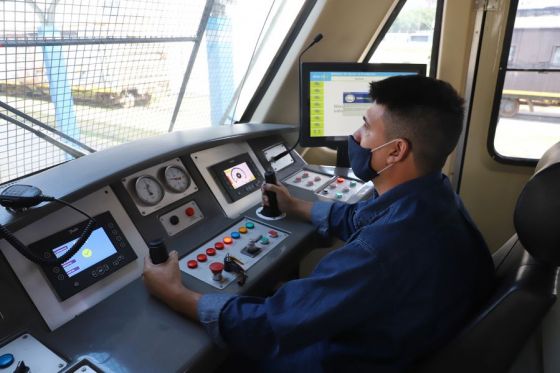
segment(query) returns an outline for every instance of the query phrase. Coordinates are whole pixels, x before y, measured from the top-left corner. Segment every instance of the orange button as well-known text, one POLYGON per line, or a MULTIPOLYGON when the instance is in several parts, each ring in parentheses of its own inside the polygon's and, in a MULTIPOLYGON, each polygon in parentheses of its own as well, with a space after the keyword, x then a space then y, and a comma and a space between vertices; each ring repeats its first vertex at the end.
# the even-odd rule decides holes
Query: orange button
POLYGON ((345 181, 344 178, 340 177, 338 177, 336 181, 338 182, 336 183, 343 183, 345 181))
POLYGON ((208 256, 212 256, 216 255, 216 250, 213 248, 207 248, 206 251, 206 253, 208 256))
POLYGON ((194 215, 195 211, 192 207, 188 207, 185 211, 185 214, 190 217, 194 215))
POLYGON ((197 261, 193 260, 189 260, 187 263, 188 268, 194 269, 195 267, 196 269, 198 265, 197 261))
POLYGON ((223 250, 224 248, 224 244, 221 242, 216 242, 214 245, 215 249, 219 250, 223 250))
POLYGON ((208 257, 204 254, 198 254, 197 256, 197 260, 200 262, 206 262, 207 258, 208 257))
POLYGON ((243 226, 241 227, 240 227, 238 231, 243 234, 246 234, 247 232, 247 228, 243 226))
POLYGON ((234 240, 230 237, 228 236, 223 238, 223 242, 226 244, 231 244, 233 241, 234 240))

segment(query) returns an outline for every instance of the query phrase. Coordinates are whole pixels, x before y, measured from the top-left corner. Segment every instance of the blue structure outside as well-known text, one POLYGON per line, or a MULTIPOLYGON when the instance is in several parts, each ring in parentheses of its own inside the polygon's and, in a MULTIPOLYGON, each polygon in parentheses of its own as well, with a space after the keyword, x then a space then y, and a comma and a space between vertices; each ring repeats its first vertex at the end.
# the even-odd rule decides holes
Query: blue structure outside
POLYGON ((221 125, 220 121, 225 113, 234 94, 233 59, 232 49, 231 26, 231 20, 227 17, 221 17, 211 16, 208 20, 206 32, 210 96, 211 112, 211 125, 216 126, 221 125))
MULTIPOLYGON (((50 96, 55 108, 55 112, 56 128, 62 132, 78 140, 80 133, 77 123, 76 114, 71 89, 71 84, 68 78, 65 56, 61 46, 43 46, 43 58, 49 83, 50 96)), ((60 33, 53 24, 39 25, 38 32, 38 36, 48 38, 56 38, 60 37, 60 33)), ((67 154, 66 156, 67 160, 73 159, 73 157, 67 154)))

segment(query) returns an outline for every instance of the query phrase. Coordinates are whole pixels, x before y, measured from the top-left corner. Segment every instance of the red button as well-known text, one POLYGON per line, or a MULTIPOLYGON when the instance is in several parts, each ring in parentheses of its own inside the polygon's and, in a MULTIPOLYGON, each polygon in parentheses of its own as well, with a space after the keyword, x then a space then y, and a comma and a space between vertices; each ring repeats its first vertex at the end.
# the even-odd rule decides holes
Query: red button
POLYGON ((343 183, 345 181, 344 178, 340 177, 337 178, 337 183, 343 183))
POLYGON ((189 260, 187 263, 188 268, 194 269, 195 267, 196 269, 198 265, 197 261, 193 260, 189 260))
POLYGON ((222 272, 224 268, 224 264, 220 262, 212 262, 209 267, 213 274, 221 273, 222 272))
POLYGON ((216 242, 214 245, 215 249, 219 250, 223 250, 224 248, 224 244, 221 242, 216 242))
POLYGON ((270 237, 274 238, 278 237, 278 232, 277 232, 274 230, 270 230, 268 233, 270 237))
POLYGON ((185 214, 190 217, 194 215, 195 211, 192 207, 188 207, 185 211, 185 214))
POLYGON ((208 256, 212 256, 216 255, 216 250, 213 248, 207 248, 206 251, 206 253, 208 256))
POLYGON ((207 258, 208 257, 204 254, 198 254, 197 256, 197 260, 200 262, 206 262, 207 258))
POLYGON ((233 240, 232 238, 228 236, 229 237, 224 237, 223 240, 224 243, 226 244, 230 244, 234 241, 233 240))

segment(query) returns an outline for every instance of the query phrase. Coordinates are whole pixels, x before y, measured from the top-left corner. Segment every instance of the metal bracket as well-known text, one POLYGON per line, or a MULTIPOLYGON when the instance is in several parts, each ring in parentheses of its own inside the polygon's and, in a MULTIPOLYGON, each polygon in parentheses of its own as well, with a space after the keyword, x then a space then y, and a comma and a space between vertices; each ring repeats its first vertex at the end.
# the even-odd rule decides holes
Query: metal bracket
POLYGON ((500 0, 476 0, 476 8, 478 9, 482 9, 485 11, 495 11, 499 10, 499 6, 500 0))

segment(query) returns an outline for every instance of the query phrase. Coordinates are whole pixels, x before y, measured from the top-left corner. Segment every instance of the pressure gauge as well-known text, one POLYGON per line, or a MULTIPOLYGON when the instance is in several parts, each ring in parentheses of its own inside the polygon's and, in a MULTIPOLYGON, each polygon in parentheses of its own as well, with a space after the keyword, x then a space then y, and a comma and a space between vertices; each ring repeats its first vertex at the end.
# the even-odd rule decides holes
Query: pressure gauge
POLYGON ((183 168, 173 165, 169 165, 171 166, 166 167, 164 173, 164 177, 166 185, 173 191, 179 193, 184 192, 189 186, 191 182, 191 178, 183 168))
POLYGON ((155 205, 162 200, 164 195, 164 191, 162 186, 156 179, 151 176, 141 176, 136 180, 135 187, 136 194, 139 200, 144 204, 151 206, 155 205))

